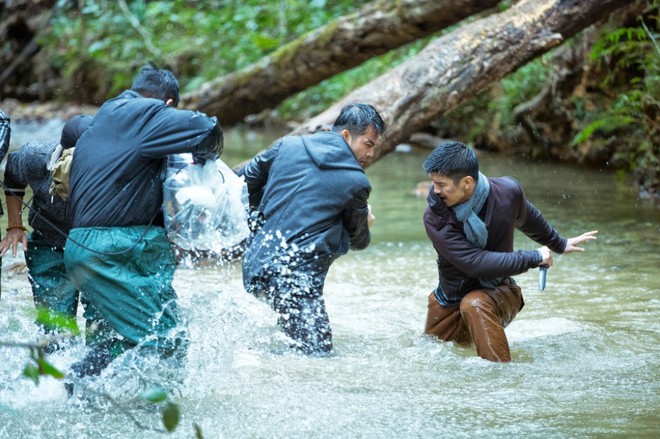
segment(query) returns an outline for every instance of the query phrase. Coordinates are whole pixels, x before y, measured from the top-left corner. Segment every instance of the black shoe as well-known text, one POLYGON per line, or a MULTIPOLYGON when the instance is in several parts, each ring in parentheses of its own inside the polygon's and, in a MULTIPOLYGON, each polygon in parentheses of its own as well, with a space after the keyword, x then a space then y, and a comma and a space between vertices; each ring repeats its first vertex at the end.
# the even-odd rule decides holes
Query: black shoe
POLYGON ((100 375, 101 371, 107 367, 114 357, 106 347, 97 347, 88 352, 86 356, 81 361, 74 363, 71 367, 72 372, 76 377, 81 378, 87 376, 95 376, 100 375))

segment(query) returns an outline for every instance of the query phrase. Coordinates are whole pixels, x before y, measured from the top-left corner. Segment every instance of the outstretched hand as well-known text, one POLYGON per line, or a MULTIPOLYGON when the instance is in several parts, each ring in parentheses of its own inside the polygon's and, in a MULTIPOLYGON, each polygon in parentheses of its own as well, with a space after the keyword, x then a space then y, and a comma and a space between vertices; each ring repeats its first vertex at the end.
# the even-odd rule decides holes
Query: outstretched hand
POLYGON ((9 230, 5 236, 0 243, 0 257, 4 256, 10 248, 12 251, 12 257, 16 257, 17 253, 17 249, 19 242, 23 247, 24 251, 27 250, 28 243, 26 231, 17 228, 9 230))
POLYGON ((597 239, 595 235, 599 232, 597 231, 591 231, 582 234, 576 237, 570 238, 567 240, 567 244, 565 249, 563 253, 565 254, 575 252, 580 252, 584 251, 584 248, 579 247, 580 244, 597 239))

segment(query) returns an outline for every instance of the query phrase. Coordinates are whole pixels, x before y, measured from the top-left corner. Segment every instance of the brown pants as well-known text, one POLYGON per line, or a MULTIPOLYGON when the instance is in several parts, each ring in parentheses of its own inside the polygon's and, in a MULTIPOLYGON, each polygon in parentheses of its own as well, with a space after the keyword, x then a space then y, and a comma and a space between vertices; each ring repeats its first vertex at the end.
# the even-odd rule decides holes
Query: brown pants
POLYGON ((500 284, 494 289, 486 289, 474 290, 467 294, 458 305, 447 307, 441 306, 432 292, 429 296, 428 312, 425 329, 425 334, 431 335, 446 341, 454 341, 460 344, 468 345, 473 342, 480 357, 491 361, 502 362, 509 362, 511 358, 508 342, 504 329, 514 318, 524 305, 521 290, 517 285, 510 284, 506 283, 500 284))

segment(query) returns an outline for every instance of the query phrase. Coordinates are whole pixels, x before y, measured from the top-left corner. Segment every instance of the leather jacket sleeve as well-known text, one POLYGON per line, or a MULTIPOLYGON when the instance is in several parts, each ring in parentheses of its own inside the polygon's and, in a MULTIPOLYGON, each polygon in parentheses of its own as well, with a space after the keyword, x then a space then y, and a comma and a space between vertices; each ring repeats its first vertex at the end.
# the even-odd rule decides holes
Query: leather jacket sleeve
POLYGON ((563 253, 567 244, 567 240, 561 237, 557 231, 548 223, 537 208, 531 203, 523 198, 523 205, 520 211, 520 215, 517 219, 517 228, 534 241, 542 245, 547 245, 553 251, 557 253, 563 253))

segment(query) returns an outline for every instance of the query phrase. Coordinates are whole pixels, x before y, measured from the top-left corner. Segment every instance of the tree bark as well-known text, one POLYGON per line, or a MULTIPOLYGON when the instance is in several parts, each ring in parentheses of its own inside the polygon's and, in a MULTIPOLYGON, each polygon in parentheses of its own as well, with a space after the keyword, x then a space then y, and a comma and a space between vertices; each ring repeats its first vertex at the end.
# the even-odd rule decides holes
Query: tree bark
POLYGON ((203 84, 198 90, 184 95, 181 99, 181 107, 194 108, 209 114, 217 115, 225 126, 241 122, 247 115, 259 113, 266 109, 275 107, 288 97, 337 74, 359 65, 373 57, 434 33, 497 4, 501 0, 377 0, 355 13, 338 19, 285 45, 271 55, 246 68, 203 84))
POLYGON ((329 129, 344 105, 351 102, 363 102, 371 104, 378 109, 388 126, 388 132, 377 146, 373 162, 394 149, 396 145, 407 140, 410 135, 427 127, 432 121, 531 60, 563 42, 574 34, 617 9, 628 4, 629 0, 522 0, 508 10, 462 26, 458 29, 433 41, 417 55, 366 85, 350 93, 321 114, 311 119, 292 132, 297 135, 329 129))

